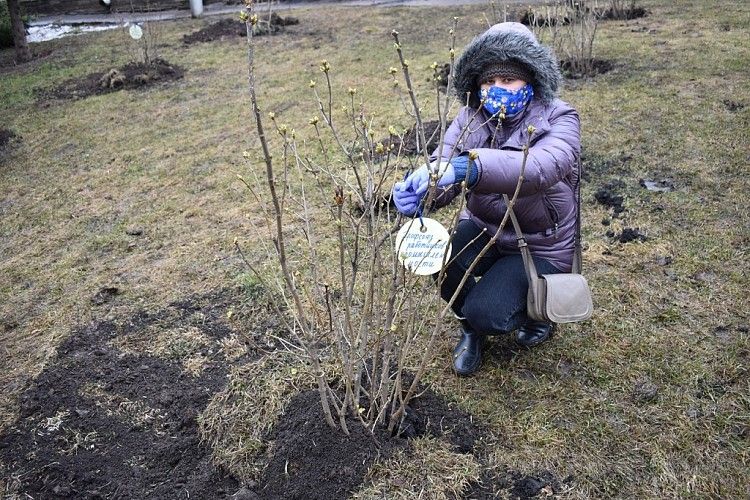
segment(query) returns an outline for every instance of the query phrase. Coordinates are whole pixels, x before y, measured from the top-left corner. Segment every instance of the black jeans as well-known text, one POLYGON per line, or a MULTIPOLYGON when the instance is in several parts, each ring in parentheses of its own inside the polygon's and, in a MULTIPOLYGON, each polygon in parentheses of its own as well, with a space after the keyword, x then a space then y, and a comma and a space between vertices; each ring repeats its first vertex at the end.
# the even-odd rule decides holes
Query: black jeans
MULTIPOLYGON (((528 321, 526 306, 528 281, 520 252, 512 254, 503 254, 494 245, 484 255, 474 268, 452 306, 454 312, 460 317, 464 318, 476 332, 487 334, 507 333, 517 329, 528 321)), ((441 296, 447 303, 458 287, 466 271, 492 236, 484 233, 470 220, 459 221, 452 244, 452 257, 459 255, 448 267, 441 285, 441 296)), ((562 272, 545 259, 534 257, 534 261, 538 274, 552 274, 562 272)))

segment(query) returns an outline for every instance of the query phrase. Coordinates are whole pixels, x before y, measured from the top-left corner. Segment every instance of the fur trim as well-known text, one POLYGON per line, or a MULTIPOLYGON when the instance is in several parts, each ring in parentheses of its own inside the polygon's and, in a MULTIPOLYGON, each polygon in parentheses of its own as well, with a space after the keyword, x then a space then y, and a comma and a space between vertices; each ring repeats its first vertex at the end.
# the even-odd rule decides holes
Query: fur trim
POLYGON ((533 76, 532 84, 535 94, 535 98, 547 104, 555 98, 562 79, 558 61, 549 47, 539 44, 531 31, 523 24, 506 22, 494 25, 484 33, 476 37, 467 47, 456 63, 454 70, 454 90, 461 101, 466 103, 466 95, 469 94, 469 106, 479 109, 480 101, 477 94, 479 89, 477 79, 488 66, 508 61, 517 62, 527 67, 533 76))

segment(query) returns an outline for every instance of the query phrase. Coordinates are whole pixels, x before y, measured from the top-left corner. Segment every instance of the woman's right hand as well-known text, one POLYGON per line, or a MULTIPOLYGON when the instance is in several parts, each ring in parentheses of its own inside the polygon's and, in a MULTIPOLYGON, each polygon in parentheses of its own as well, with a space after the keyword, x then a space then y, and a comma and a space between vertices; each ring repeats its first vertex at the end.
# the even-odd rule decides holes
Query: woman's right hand
POLYGON ((411 216, 416 213, 420 203, 421 195, 419 195, 411 189, 411 185, 405 181, 396 183, 394 186, 392 195, 395 206, 400 213, 406 216, 411 216))

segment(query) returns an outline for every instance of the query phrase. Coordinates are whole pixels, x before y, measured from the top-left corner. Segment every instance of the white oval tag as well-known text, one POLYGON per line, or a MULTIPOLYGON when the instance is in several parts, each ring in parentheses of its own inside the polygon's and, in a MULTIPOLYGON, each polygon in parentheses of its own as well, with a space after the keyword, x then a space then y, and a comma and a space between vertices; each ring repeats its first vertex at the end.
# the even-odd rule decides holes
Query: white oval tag
POLYGON ((139 40, 143 35, 143 33, 142 29, 139 25, 135 24, 134 24, 130 26, 129 31, 130 36, 135 40, 139 40))
POLYGON ((450 247, 448 243, 450 236, 448 232, 438 221, 428 218, 416 218, 406 223, 398 232, 395 243, 398 259, 408 270, 418 275, 429 275, 439 272, 443 264, 443 258, 446 252, 450 253, 450 247))

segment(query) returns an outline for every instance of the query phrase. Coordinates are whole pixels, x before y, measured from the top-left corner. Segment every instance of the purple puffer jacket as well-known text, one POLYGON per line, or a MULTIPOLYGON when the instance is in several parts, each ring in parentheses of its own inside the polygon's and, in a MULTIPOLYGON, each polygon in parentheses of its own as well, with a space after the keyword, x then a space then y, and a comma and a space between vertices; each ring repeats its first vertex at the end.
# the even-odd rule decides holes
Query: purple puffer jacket
MULTIPOLYGON (((522 185, 514 210, 532 254, 547 260, 562 271, 570 271, 574 253, 577 210, 576 187, 579 181, 580 125, 578 113, 569 105, 557 98, 546 104, 534 98, 522 114, 506 120, 501 127, 488 120, 489 116, 482 108, 479 112, 471 107, 463 107, 446 132, 441 157, 447 160, 469 151, 477 152, 478 181, 466 193, 466 207, 460 217, 474 221, 479 227, 487 228, 489 236, 494 235, 506 211, 503 194, 512 195, 516 187, 522 163, 523 148, 528 138, 528 125, 534 127, 522 185)), ((502 252, 515 253, 519 251, 512 223, 509 219, 496 243, 502 252)), ((436 206, 444 206, 461 192, 460 185, 455 185, 441 193, 436 200, 436 206)), ((440 154, 437 150, 433 154, 433 160, 440 154)))

